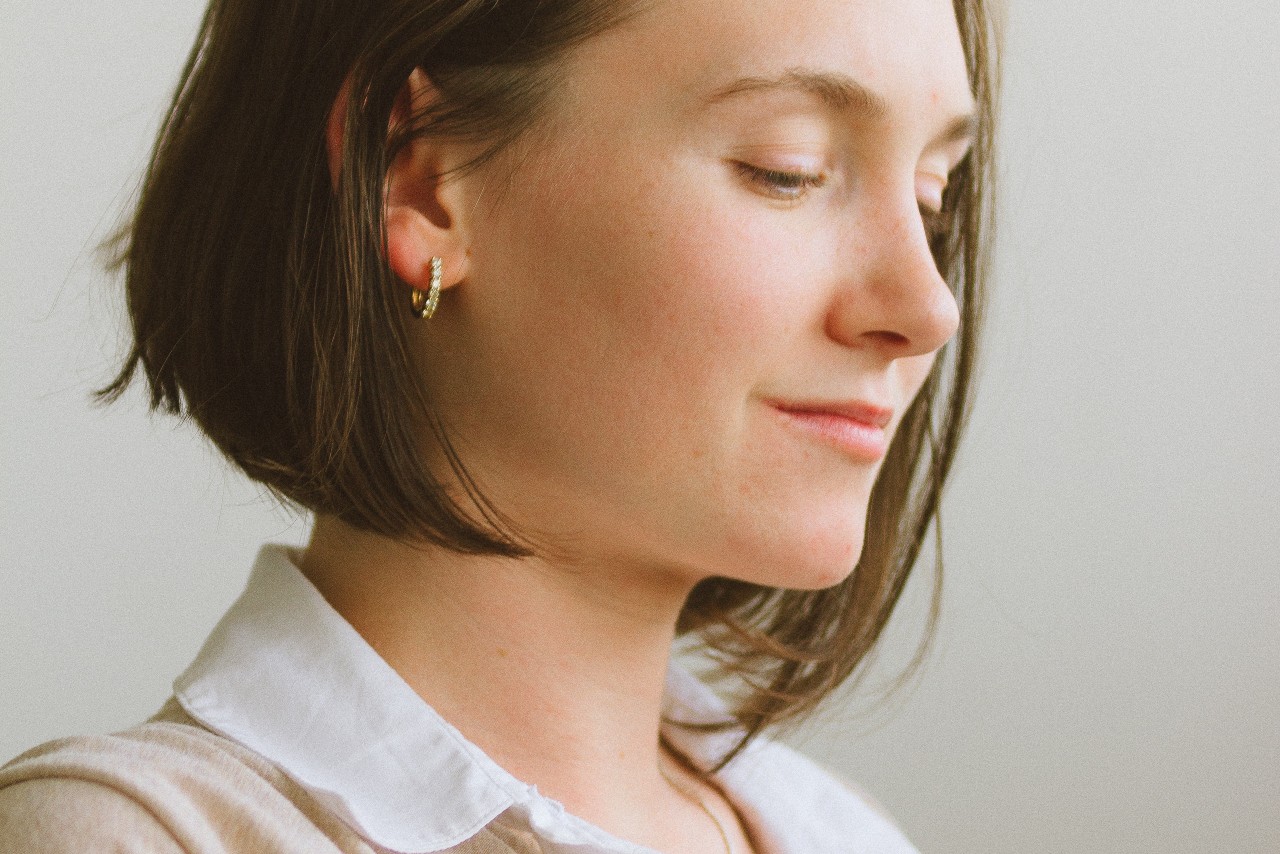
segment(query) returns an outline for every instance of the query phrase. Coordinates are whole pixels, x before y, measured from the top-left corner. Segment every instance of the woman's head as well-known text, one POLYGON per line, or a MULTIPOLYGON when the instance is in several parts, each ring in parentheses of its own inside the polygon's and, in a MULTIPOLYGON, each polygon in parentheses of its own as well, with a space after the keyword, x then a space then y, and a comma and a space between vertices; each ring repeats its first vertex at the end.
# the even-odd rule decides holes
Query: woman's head
POLYGON ((742 706, 752 728, 810 705, 846 677, 879 634, 929 526, 965 413, 980 305, 994 85, 987 10, 979 0, 650 0, 630 2, 271 3, 216 0, 153 162, 125 254, 137 346, 115 389, 142 363, 158 404, 185 410, 248 473, 299 504, 379 533, 472 551, 519 555, 533 543, 590 563, 606 560, 699 579, 682 621, 773 688, 742 706), (843 450, 808 433, 779 410, 865 401, 892 409, 888 455, 843 450), (424 287, 430 257, 443 258, 445 293, 432 321, 417 322, 408 311, 410 286, 424 287))
MULTIPOLYGON (((966 126, 974 108, 954 15, 944 0, 910 3, 812 2, 779 39, 776 22, 797 9, 793 0, 754 3, 751 15, 727 15, 723 0, 662 2, 567 52, 536 132, 509 148, 487 167, 443 186, 433 178, 471 159, 470 147, 424 138, 406 147, 389 172, 387 232, 392 265, 401 280, 426 289, 429 258, 442 256, 448 287, 432 324, 411 329, 428 393, 485 494, 517 521, 556 543, 570 542, 591 563, 656 565, 698 579, 714 574, 782 588, 828 587, 850 573, 861 551, 866 512, 880 458, 850 455, 801 431, 777 410, 863 400, 893 411, 892 430, 925 380, 935 354, 957 330, 958 307, 931 254, 927 209, 940 206, 946 177, 967 151, 953 130, 966 126)), ((424 110, 436 98, 421 76, 411 86, 424 110)))

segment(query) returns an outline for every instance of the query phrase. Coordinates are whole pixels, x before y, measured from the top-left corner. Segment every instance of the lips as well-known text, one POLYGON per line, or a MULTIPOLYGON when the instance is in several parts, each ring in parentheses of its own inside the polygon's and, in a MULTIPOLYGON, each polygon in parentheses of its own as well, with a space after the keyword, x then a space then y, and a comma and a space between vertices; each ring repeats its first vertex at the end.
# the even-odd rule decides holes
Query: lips
POLYGON ((801 403, 775 402, 774 406, 784 412, 796 414, 822 414, 835 415, 868 425, 884 429, 891 423, 894 413, 893 409, 879 406, 861 400, 845 402, 801 403))
POLYGON ((810 440, 815 440, 834 447, 860 463, 876 463, 887 454, 889 439, 886 428, 892 421, 894 410, 860 400, 839 402, 777 402, 769 404, 788 427, 810 440))

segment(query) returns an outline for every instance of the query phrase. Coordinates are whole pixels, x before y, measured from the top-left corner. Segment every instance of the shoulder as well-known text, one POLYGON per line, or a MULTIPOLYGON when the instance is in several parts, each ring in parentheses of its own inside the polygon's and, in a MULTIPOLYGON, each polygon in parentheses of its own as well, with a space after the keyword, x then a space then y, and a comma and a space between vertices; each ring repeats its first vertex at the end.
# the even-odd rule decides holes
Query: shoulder
POLYGON ((106 786, 72 778, 32 778, 0 786, 0 851, 40 852, 44 854, 71 854, 89 849, 156 854, 180 854, 182 850, 175 837, 142 804, 106 786))
POLYGON ((0 851, 68 852, 90 850, 118 850, 124 852, 176 852, 292 850, 327 852, 364 850, 353 845, 353 835, 299 787, 258 755, 197 725, 172 702, 148 722, 117 734, 59 739, 29 750, 0 769, 0 851))

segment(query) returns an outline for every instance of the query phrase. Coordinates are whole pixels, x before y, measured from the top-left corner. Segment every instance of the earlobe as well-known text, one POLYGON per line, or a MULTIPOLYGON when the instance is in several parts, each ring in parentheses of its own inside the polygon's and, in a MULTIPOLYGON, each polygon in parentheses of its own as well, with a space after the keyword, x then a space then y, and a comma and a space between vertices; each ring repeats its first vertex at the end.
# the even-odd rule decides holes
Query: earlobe
POLYGON ((385 223, 387 262, 398 278, 412 287, 426 291, 431 285, 431 258, 444 256, 437 232, 432 223, 420 212, 409 206, 389 204, 385 223))

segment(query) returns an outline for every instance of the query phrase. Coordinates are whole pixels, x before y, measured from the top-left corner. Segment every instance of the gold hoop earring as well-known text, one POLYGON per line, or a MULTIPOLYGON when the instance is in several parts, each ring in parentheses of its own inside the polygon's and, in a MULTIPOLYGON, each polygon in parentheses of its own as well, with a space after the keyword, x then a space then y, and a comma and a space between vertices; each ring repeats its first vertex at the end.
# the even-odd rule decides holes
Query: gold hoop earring
POLYGON ((416 317, 421 320, 429 320, 435 312, 438 305, 441 290, 442 276, 442 258, 432 256, 430 263, 431 270, 430 277, 430 289, 428 293, 416 288, 411 289, 411 310, 416 317))

